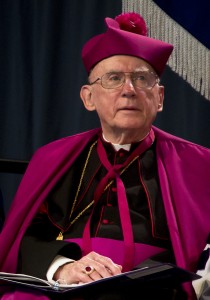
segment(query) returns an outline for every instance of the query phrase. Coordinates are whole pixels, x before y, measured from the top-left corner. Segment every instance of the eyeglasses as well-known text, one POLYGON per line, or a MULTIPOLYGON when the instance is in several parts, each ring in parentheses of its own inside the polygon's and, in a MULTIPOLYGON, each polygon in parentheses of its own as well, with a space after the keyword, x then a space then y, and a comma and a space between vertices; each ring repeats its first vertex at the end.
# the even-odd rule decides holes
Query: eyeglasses
POLYGON ((98 78, 93 82, 88 84, 92 85, 100 81, 101 86, 106 89, 113 89, 121 87, 125 82, 127 74, 128 75, 129 75, 131 81, 134 87, 141 88, 151 88, 157 83, 159 83, 159 77, 154 73, 150 71, 139 71, 135 72, 112 72, 104 74, 102 77, 98 78))

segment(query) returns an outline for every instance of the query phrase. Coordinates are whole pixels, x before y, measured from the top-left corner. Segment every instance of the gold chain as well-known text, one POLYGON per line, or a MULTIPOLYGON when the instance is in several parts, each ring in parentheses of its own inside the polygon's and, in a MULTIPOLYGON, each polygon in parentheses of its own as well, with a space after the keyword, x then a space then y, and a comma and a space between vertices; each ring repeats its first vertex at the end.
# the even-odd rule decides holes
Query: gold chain
MULTIPOLYGON (((95 141, 91 146, 88 153, 85 163, 80 179, 80 180, 77 190, 74 201, 72 207, 69 217, 70 220, 73 213, 77 200, 79 192, 80 192, 81 186, 84 176, 91 153, 94 146, 96 145, 97 141, 95 141)), ((85 208, 84 211, 91 206, 90 205, 89 203, 88 207, 85 208)), ((70 223, 73 224, 75 221, 74 220, 70 223)), ((82 211, 79 215, 80 215, 84 212, 82 211)), ((77 217, 76 217, 77 219, 79 218, 77 217)))
MULTIPOLYGON (((97 141, 95 141, 91 146, 88 153, 85 163, 84 168, 83 168, 79 183, 75 197, 73 203, 69 217, 69 221, 70 220, 72 215, 74 211, 74 210, 78 197, 81 187, 84 176, 91 153, 94 146, 96 145, 97 141)), ((93 199, 71 222, 70 221, 70 226, 75 223, 78 218, 90 207, 93 205, 94 201, 93 199)), ((56 239, 57 240, 63 240, 63 233, 61 230, 56 239)))
MULTIPOLYGON (((79 183, 77 190, 72 207, 69 217, 70 220, 73 213, 78 197, 81 187, 84 176, 89 160, 93 147, 96 145, 97 141, 95 141, 91 146, 88 153, 85 163, 84 168, 83 168, 79 183)), ((76 222, 80 217, 82 215, 83 215, 86 210, 94 204, 94 200, 92 200, 74 219, 70 222, 70 226, 76 222)), ((120 175, 124 173, 127 169, 138 157, 137 155, 121 172, 120 175)), ((109 188, 114 181, 115 180, 111 180, 106 186, 104 189, 103 193, 109 188)), ((61 231, 55 240, 63 240, 63 234, 61 231)))

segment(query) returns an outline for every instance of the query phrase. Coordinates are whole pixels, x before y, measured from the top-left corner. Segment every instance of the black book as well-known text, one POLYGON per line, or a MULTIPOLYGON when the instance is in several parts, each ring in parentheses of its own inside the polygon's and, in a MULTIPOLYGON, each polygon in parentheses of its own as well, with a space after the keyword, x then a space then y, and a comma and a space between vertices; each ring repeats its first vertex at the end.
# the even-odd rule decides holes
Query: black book
POLYGON ((158 263, 153 266, 147 266, 107 278, 104 278, 90 283, 82 284, 73 284, 69 285, 56 282, 52 283, 46 280, 24 274, 8 273, 0 272, 0 286, 6 287, 15 285, 23 288, 25 287, 40 290, 48 294, 53 293, 53 294, 57 293, 62 294, 66 293, 77 296, 84 294, 88 294, 90 290, 95 293, 102 292, 108 290, 114 290, 119 287, 124 287, 132 290, 136 285, 140 288, 171 288, 175 288, 182 283, 198 279, 201 277, 195 273, 187 271, 172 264, 168 263, 158 263))

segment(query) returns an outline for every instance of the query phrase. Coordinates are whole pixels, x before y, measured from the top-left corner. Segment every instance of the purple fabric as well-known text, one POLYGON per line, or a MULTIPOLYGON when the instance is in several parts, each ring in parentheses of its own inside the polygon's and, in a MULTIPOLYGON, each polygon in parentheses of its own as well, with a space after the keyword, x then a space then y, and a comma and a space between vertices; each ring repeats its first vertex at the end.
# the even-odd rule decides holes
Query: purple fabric
POLYGON ((89 73, 91 69, 95 65, 100 61, 106 58, 110 57, 114 55, 129 55, 138 57, 148 62, 155 70, 160 77, 162 74, 168 59, 173 49, 173 45, 160 40, 155 39, 145 36, 131 32, 120 29, 119 23, 113 19, 109 18, 105 18, 105 21, 107 28, 106 32, 95 36, 86 42, 82 50, 82 57, 84 65, 86 69, 87 73, 89 73))
POLYGON ((72 137, 64 138, 49 144, 37 150, 32 159, 25 173, 12 204, 5 223, 4 230, 1 231, 0 238, 0 270, 7 272, 15 272, 16 270, 18 250, 21 239, 27 227, 41 204, 53 186, 71 165, 90 139, 100 131, 96 129, 85 133, 78 134, 72 137), (46 159, 41 168, 37 167, 40 165, 40 158, 44 157, 46 159), (49 155, 48 151, 52 152, 49 155))
MULTIPOLYGON (((132 160, 140 155, 153 144, 155 136, 152 128, 149 133, 145 139, 141 142, 123 164, 120 164, 112 166, 107 157, 105 150, 101 141, 99 140, 97 145, 97 149, 100 160, 104 166, 108 171, 106 175, 98 184, 97 188, 94 193, 95 207, 97 204, 97 202, 103 192, 105 187, 108 183, 108 182, 114 178, 116 178, 118 204, 123 235, 124 247, 124 261, 121 263, 123 272, 131 270, 134 266, 133 257, 134 259, 134 240, 129 208, 124 185, 119 175, 122 169, 128 165, 132 160)), ((92 215, 94 211, 94 207, 85 227, 83 235, 83 249, 85 254, 90 253, 90 224, 92 215)))
MULTIPOLYGON (((210 150, 166 133, 153 126, 157 142, 156 149, 158 169, 166 215, 176 259, 177 265, 191 271, 195 271, 197 262, 206 242, 210 229, 210 150)), ((0 270, 7 272, 15 272, 16 270, 19 245, 22 237, 31 220, 42 202, 46 197, 54 185, 71 165, 91 138, 95 135, 99 133, 100 129, 95 129, 53 142, 39 149, 34 155, 25 174, 14 199, 4 227, 0 235, 0 270), (42 164, 42 168, 38 167, 42 164)))
MULTIPOLYGON (((122 265, 124 260, 125 247, 123 241, 116 240, 105 238, 91 238, 91 245, 92 251, 98 252, 99 254, 110 257, 115 263, 122 265)), ((139 264, 146 259, 147 259, 152 256, 160 253, 164 251, 165 251, 165 249, 148 245, 144 244, 134 243, 134 262, 133 267, 137 266, 139 264)), ((83 240, 79 238, 74 238, 76 239, 66 239, 66 241, 73 242, 77 243, 81 248, 83 251, 83 240)))

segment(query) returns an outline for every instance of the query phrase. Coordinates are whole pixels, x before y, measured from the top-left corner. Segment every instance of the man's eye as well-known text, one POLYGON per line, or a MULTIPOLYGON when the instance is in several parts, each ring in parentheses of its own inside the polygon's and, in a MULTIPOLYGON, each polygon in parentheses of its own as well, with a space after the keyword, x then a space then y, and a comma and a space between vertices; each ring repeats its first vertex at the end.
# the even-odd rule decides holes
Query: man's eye
POLYGON ((111 81, 120 81, 121 79, 122 78, 118 75, 116 74, 112 74, 114 75, 109 76, 108 80, 111 81))
POLYGON ((146 76, 142 74, 136 74, 133 79, 136 81, 145 81, 146 80, 146 76))

